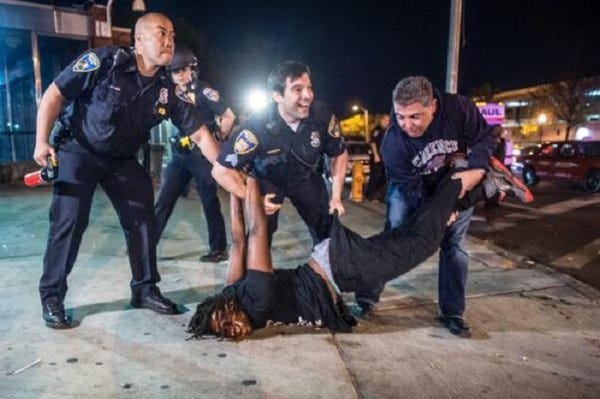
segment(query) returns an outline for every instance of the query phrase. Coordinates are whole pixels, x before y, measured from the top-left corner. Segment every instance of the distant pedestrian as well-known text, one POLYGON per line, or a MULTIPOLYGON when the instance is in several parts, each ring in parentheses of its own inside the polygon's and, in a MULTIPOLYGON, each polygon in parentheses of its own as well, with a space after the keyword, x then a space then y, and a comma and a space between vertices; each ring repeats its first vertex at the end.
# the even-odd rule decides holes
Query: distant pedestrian
POLYGON ((371 201, 376 200, 380 202, 383 202, 385 195, 386 178, 384 164, 381 155, 381 144, 385 134, 390 124, 390 116, 386 114, 379 119, 378 124, 372 132, 370 142, 369 175, 369 180, 366 191, 366 198, 371 201))

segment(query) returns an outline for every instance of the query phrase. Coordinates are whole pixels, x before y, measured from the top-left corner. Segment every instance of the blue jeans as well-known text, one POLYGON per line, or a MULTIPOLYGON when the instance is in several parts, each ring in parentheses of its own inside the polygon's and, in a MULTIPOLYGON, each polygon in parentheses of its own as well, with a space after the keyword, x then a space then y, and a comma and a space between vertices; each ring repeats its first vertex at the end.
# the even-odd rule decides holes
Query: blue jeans
MULTIPOLYGON (((465 288, 468 272, 468 256, 465 246, 465 238, 474 208, 471 207, 459 213, 457 220, 448 228, 440 246, 438 285, 439 306, 441 314, 448 316, 462 316, 465 308, 465 288)), ((415 197, 408 197, 397 184, 390 181, 386 198, 387 209, 386 216, 386 230, 388 230, 402 226, 410 215, 420 205, 420 199, 415 197)), ((357 301, 377 302, 383 286, 378 293, 374 292, 357 294, 357 301)))

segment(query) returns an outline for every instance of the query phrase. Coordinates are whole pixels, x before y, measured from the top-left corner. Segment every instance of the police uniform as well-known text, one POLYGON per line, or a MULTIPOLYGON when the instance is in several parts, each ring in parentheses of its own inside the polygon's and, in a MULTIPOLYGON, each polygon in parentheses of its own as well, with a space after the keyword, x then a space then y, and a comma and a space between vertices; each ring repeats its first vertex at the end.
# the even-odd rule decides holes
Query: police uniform
MULTIPOLYGON (((246 125, 237 130, 221 148, 218 161, 224 167, 247 171, 258 177, 261 188, 261 194, 275 193, 274 203, 282 203, 285 197, 288 197, 300 216, 315 235, 314 239, 318 242, 328 236, 330 220, 327 190, 319 169, 323 153, 331 158, 341 155, 345 150, 345 145, 340 133, 339 124, 336 117, 323 109, 322 105, 314 103, 308 117, 300 122, 296 132, 291 129, 280 116, 274 104, 267 113, 255 115, 249 119, 246 125)), ((269 241, 277 228, 278 212, 268 216, 269 241)))
MULTIPOLYGON (((221 211, 216 182, 211 175, 212 165, 201 153, 199 149, 196 147, 187 153, 181 153, 174 149, 171 161, 166 167, 159 195, 155 207, 156 233, 157 244, 170 216, 177 200, 184 191, 191 178, 195 180, 197 191, 200 196, 208 227, 210 252, 226 252, 227 245, 224 218, 221 211)), ((196 81, 192 91, 188 93, 183 93, 178 86, 175 90, 177 96, 182 100, 194 105, 208 119, 214 120, 215 115, 223 115, 228 108, 218 92, 203 81, 196 81)))
POLYGON ((156 252, 154 243, 153 190, 150 178, 136 159, 136 152, 147 139, 150 129, 169 117, 181 131, 189 134, 197 130, 204 122, 194 108, 174 97, 174 87, 162 68, 152 78, 139 75, 133 50, 116 47, 106 47, 87 51, 59 74, 54 83, 68 104, 61 114, 60 120, 65 127, 60 135, 63 141, 58 150, 59 174, 55 182, 50 214, 50 227, 40 286, 42 304, 62 304, 67 290, 67 277, 75 261, 83 233, 87 226, 92 199, 97 185, 102 187, 116 210, 125 234, 132 275, 131 286, 133 298, 139 298, 156 290, 155 285, 160 279, 156 264, 156 252))

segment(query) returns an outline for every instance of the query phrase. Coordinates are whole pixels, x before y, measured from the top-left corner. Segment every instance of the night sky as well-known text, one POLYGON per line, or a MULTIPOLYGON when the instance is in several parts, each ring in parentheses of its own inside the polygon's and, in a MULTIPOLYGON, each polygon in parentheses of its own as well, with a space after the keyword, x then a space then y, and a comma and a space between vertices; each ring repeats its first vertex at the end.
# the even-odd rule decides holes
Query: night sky
MULTIPOLYGON (((162 11, 176 21, 183 19, 198 33, 204 46, 202 55, 209 74, 234 101, 252 86, 264 86, 267 73, 277 62, 287 59, 299 59, 311 67, 316 97, 334 106, 342 117, 348 114, 350 105, 357 102, 374 112, 387 112, 391 104, 391 89, 400 78, 413 74, 427 75, 436 87, 445 88, 450 0, 366 1, 320 1, 304 0, 300 2, 264 1, 145 0, 148 11, 162 11)), ((506 90, 574 77, 600 75, 600 38, 599 32, 600 0, 542 0, 464 0, 464 28, 460 62, 458 91, 469 96, 473 88, 487 81, 496 89, 506 90)), ((128 2, 124 0, 115 0, 121 11, 128 2)))

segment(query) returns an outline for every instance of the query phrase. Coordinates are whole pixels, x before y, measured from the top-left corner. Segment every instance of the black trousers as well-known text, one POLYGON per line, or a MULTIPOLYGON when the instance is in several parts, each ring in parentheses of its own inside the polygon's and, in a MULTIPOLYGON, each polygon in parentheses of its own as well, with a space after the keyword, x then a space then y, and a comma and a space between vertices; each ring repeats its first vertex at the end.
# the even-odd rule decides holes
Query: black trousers
POLYGON ((64 144, 58 153, 59 169, 58 179, 54 182, 54 189, 50 212, 50 228, 39 287, 42 303, 63 303, 67 290, 67 277, 73 268, 84 232, 88 226, 90 209, 97 184, 103 188, 116 211, 125 236, 132 275, 130 285, 133 293, 143 293, 160 280, 156 262, 156 252, 154 242, 153 191, 150 177, 135 158, 117 160, 90 153, 73 140, 64 144))
POLYGON ((377 199, 381 201, 385 198, 385 190, 386 180, 384 166, 382 162, 375 163, 370 161, 369 170, 369 178, 367 187, 365 195, 369 200, 373 199, 377 199))
POLYGON ((157 244, 179 198, 192 178, 194 179, 207 222, 210 249, 224 251, 227 247, 225 224, 217 194, 217 185, 211 174, 212 164, 204 157, 197 153, 179 154, 175 153, 166 168, 159 195, 155 205, 156 239, 157 244))
MULTIPOLYGON (((332 218, 329 214, 329 199, 327 189, 323 177, 317 173, 312 173, 309 178, 295 184, 290 185, 283 191, 283 197, 288 197, 302 219, 308 228, 314 243, 315 244, 328 237, 332 218)), ((279 212, 267 216, 269 237, 269 244, 271 243, 272 237, 278 226, 278 220, 279 212)))
POLYGON ((343 292, 355 292, 357 297, 361 294, 367 294, 381 289, 385 283, 413 269, 437 251, 446 231, 448 219, 457 206, 457 198, 461 188, 460 181, 448 178, 438 186, 433 196, 427 200, 411 216, 409 221, 405 226, 386 231, 368 238, 364 238, 341 225, 337 217, 334 218, 331 229, 330 257, 334 281, 343 292))

